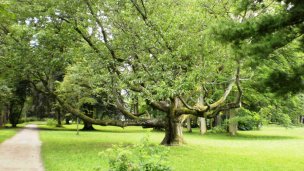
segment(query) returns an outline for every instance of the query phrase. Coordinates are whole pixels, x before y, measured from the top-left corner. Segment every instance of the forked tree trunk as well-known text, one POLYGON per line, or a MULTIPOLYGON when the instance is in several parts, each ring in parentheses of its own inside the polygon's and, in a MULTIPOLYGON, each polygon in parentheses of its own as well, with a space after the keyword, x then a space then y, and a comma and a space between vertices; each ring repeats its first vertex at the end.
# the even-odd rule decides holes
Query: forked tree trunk
POLYGON ((203 117, 198 117, 200 130, 200 134, 203 135, 207 132, 206 119, 203 117))
POLYGON ((175 110, 178 105, 179 105, 177 99, 173 99, 172 102, 169 113, 167 113, 167 125, 165 129, 165 136, 162 142, 160 143, 163 145, 174 146, 184 144, 183 134, 182 123, 182 119, 178 116, 176 116, 175 110))
POLYGON ((172 120, 168 121, 168 126, 165 131, 165 136, 162 142, 160 143, 163 145, 173 146, 180 145, 184 143, 182 127, 182 123, 177 120, 172 120))

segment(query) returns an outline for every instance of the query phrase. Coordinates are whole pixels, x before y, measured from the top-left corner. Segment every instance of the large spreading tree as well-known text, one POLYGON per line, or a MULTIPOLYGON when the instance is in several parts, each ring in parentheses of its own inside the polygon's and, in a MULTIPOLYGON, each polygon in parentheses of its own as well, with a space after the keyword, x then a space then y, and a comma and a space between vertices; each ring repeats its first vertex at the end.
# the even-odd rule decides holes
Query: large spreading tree
POLYGON ((21 42, 23 49, 17 49, 14 55, 8 53, 11 59, 22 59, 20 64, 16 64, 24 74, 35 90, 57 100, 66 110, 86 121, 94 124, 119 126, 138 125, 146 127, 163 127, 167 131, 162 144, 171 145, 183 143, 181 123, 185 114, 206 117, 217 114, 221 111, 239 107, 242 93, 240 86, 240 68, 242 63, 228 47, 223 47, 217 44, 209 33, 210 25, 218 20, 211 18, 215 16, 219 18, 225 17, 225 3, 213 8, 208 5, 208 1, 98 1, 83 0, 85 1, 27 1, 17 2, 12 10, 17 14, 13 27, 6 27, 8 31, 12 30, 12 34, 7 34, 11 47, 21 42), (99 97, 110 106, 119 110, 126 117, 123 119, 96 119, 88 116, 79 110, 81 101, 88 104, 99 97), (162 115, 156 118, 148 116, 145 105, 159 111, 162 115), (67 64, 61 61, 69 61, 70 69, 66 70, 66 74, 63 82, 58 84, 54 81, 61 81, 58 77, 67 64), (223 13, 214 14, 208 10, 216 10, 223 13), (13 40, 16 33, 19 40, 13 40), (25 10, 32 8, 32 13, 25 10), (141 107, 142 113, 137 109, 141 107), (74 87, 78 91, 73 91, 74 87))
MULTIPOLYGON (((241 107, 242 92, 240 80, 249 80, 246 85, 250 87, 256 86, 255 82, 249 79, 241 79, 240 75, 250 78, 255 58, 261 63, 260 56, 267 56, 282 47, 293 49, 301 46, 303 21, 297 14, 301 13, 301 2, 295 1, 283 4, 270 1, 224 1, 216 2, 208 0, 186 1, 178 1, 110 0, 104 1, 82 0, 78 1, 70 0, 36 0, 26 1, 11 1, 9 6, 5 6, 6 10, 15 14, 11 18, 1 23, 1 67, 5 74, 4 79, 19 78, 14 83, 5 85, 11 93, 18 89, 18 80, 30 86, 30 90, 47 98, 50 105, 49 109, 60 105, 63 109, 89 123, 101 125, 110 125, 123 127, 133 125, 148 127, 164 128, 166 132, 162 144, 169 145, 183 144, 182 123, 186 115, 191 115, 208 118, 218 116, 221 112, 232 113, 228 110, 241 107), (99 103, 103 105, 104 109, 112 108, 120 116, 104 118, 92 115, 87 109, 99 103), (151 110, 159 112, 157 116, 151 116, 151 110), (287 36, 279 39, 279 35, 287 36), (291 43, 290 47, 286 45, 291 43)), ((292 81, 301 76, 301 63, 298 59, 294 68, 294 75, 288 75, 292 81)), ((295 86, 294 91, 301 90, 301 86, 295 86)), ((24 95, 18 98, 19 102, 24 95)), ((249 97, 247 101, 255 97, 249 97)), ((270 78, 279 78, 274 76, 270 78)))

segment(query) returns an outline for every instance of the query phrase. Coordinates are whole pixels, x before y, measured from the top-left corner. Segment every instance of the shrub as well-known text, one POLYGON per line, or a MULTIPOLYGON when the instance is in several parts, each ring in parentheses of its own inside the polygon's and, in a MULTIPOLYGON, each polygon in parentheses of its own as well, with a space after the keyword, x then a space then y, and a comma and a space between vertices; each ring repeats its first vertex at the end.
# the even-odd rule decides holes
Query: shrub
POLYGON ((38 121, 38 118, 34 117, 28 117, 25 119, 24 117, 20 119, 19 122, 20 123, 29 122, 38 121))
POLYGON ((223 133, 227 132, 226 128, 228 127, 223 125, 219 125, 217 126, 216 126, 212 128, 211 128, 210 132, 213 133, 223 133))
POLYGON ((52 127, 56 127, 57 123, 57 121, 53 119, 46 119, 46 125, 52 127))
POLYGON ((99 153, 103 160, 108 160, 108 164, 109 170, 114 171, 170 171, 172 170, 167 164, 168 147, 158 145, 154 145, 149 143, 149 139, 150 138, 146 137, 142 139, 141 143, 135 145, 131 147, 125 147, 121 145, 115 146, 112 147, 103 152, 99 153))
POLYGON ((289 127, 291 123, 291 119, 289 115, 284 113, 280 108, 276 108, 275 106, 268 106, 261 109, 260 112, 262 116, 267 117, 267 121, 271 123, 275 123, 286 127, 289 127))
POLYGON ((262 122, 262 120, 259 114, 255 112, 250 111, 244 108, 240 108, 238 111, 237 115, 234 119, 238 122, 238 129, 241 130, 249 130, 258 129, 260 126, 262 122))

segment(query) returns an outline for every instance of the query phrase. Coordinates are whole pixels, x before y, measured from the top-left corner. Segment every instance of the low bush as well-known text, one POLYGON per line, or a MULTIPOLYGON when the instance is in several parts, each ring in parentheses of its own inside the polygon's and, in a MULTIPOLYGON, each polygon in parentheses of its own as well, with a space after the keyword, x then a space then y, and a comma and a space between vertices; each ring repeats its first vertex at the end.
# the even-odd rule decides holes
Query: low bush
POLYGON ((25 118, 21 118, 19 121, 19 123, 29 122, 38 121, 39 119, 35 117, 29 117, 25 118))
MULTIPOLYGON (((146 137, 142 139, 141 143, 135 145, 131 147, 127 146, 118 145, 108 149, 106 151, 99 153, 103 160, 108 160, 108 170, 115 171, 170 171, 172 170, 167 164, 168 147, 158 145, 150 144, 148 139, 150 138, 146 137)), ((100 168, 97 170, 101 170, 100 168)))
POLYGON ((216 126, 212 128, 211 128, 209 132, 212 133, 216 133, 214 134, 219 133, 223 133, 227 132, 227 126, 221 125, 217 125, 219 126, 216 126))
POLYGON ((54 119, 46 119, 46 125, 52 127, 56 127, 57 123, 58 122, 54 119))
POLYGON ((262 120, 259 114, 255 112, 249 111, 249 110, 244 108, 240 108, 238 111, 237 116, 234 118, 233 119, 238 122, 238 129, 241 130, 248 130, 259 129, 261 125, 262 121, 262 120))

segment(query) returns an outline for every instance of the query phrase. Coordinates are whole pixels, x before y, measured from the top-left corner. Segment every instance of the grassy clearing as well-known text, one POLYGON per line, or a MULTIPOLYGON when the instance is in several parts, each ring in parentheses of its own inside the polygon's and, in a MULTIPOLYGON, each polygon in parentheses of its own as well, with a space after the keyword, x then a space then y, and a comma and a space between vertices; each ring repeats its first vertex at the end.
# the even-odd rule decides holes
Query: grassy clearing
MULTIPOLYGON (((254 170, 277 170, 275 171, 298 170, 304 167, 304 128, 299 128, 287 129, 279 127, 266 127, 259 131, 240 132, 238 136, 232 137, 225 134, 208 134, 201 137, 196 129, 194 133, 185 133, 185 138, 187 145, 176 147, 170 147, 170 163, 174 170, 254 170)), ((45 167, 47 171, 72 171, 76 170, 85 171, 93 170, 100 166, 104 166, 106 161, 103 161, 98 155, 98 153, 110 147, 114 144, 130 144, 139 143, 141 138, 150 133, 152 143, 159 143, 165 134, 161 132, 153 132, 149 129, 143 129, 139 127, 129 127, 124 129, 113 127, 105 127, 95 126, 99 131, 87 132, 80 132, 80 136, 76 136, 75 125, 64 126, 63 128, 50 129, 43 125, 39 126, 43 129, 40 133, 42 142, 42 153, 45 167)))

